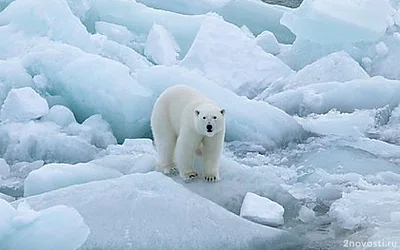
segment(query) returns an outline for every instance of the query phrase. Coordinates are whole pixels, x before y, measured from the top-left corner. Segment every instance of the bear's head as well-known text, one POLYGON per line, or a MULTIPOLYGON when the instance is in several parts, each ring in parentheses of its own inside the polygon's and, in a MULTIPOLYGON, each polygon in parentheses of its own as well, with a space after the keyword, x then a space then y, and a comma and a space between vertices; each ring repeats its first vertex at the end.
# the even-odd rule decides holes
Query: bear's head
POLYGON ((225 128, 225 110, 221 108, 214 104, 206 103, 208 104, 203 104, 197 107, 194 111, 194 116, 195 122, 194 120, 195 127, 198 133, 207 137, 211 137, 220 132, 225 128))

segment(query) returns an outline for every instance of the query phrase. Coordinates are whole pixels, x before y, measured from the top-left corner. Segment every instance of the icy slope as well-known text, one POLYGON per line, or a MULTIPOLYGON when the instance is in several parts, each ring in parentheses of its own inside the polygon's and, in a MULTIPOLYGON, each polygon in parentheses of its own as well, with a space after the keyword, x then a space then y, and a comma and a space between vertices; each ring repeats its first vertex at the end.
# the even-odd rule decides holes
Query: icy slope
MULTIPOLYGON (((229 212, 215 204, 196 195, 159 173, 150 173, 146 174, 135 174, 109 180, 90 183, 71 187, 28 198, 25 200, 36 209, 43 209, 59 204, 65 204, 78 210, 91 230, 89 237, 81 249, 149 249, 188 249, 194 247, 204 249, 261 249, 267 246, 271 249, 278 249, 296 244, 295 240, 284 231, 258 225, 243 219, 229 212)), ((20 201, 12 204, 16 206, 20 201)))

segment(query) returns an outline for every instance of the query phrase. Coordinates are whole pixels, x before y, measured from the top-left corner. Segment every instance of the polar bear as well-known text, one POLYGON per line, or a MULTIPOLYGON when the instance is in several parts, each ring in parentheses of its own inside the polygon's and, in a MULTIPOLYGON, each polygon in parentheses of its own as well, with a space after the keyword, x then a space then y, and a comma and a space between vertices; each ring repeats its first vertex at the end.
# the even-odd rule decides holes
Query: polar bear
POLYGON ((177 85, 168 88, 161 94, 154 105, 151 117, 151 127, 158 156, 157 170, 169 174, 175 165, 181 177, 186 180, 194 178, 198 176, 194 168, 195 155, 200 151, 203 158, 204 177, 206 181, 217 181, 220 179, 219 174, 219 163, 223 147, 225 135, 225 110, 219 107, 216 103, 202 95, 194 89, 183 85, 177 85))

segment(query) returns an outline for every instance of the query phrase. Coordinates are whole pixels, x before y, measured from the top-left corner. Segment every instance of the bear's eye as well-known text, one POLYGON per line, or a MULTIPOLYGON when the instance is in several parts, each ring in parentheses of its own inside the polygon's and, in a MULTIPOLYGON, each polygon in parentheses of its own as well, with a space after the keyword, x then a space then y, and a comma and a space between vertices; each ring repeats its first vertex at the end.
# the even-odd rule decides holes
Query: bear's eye
POLYGON ((216 119, 218 118, 215 116, 213 116, 214 121, 216 119))
POLYGON ((205 121, 206 117, 205 116, 202 117, 205 121))

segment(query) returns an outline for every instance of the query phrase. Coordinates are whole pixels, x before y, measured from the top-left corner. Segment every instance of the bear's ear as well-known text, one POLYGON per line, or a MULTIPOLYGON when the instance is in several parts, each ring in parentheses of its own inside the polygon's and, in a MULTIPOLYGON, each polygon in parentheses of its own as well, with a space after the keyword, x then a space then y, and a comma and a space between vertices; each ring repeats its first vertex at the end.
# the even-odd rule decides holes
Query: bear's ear
POLYGON ((200 113, 200 111, 196 110, 195 109, 195 114, 198 116, 200 113))
POLYGON ((222 115, 225 115, 225 109, 221 109, 220 111, 222 115))

